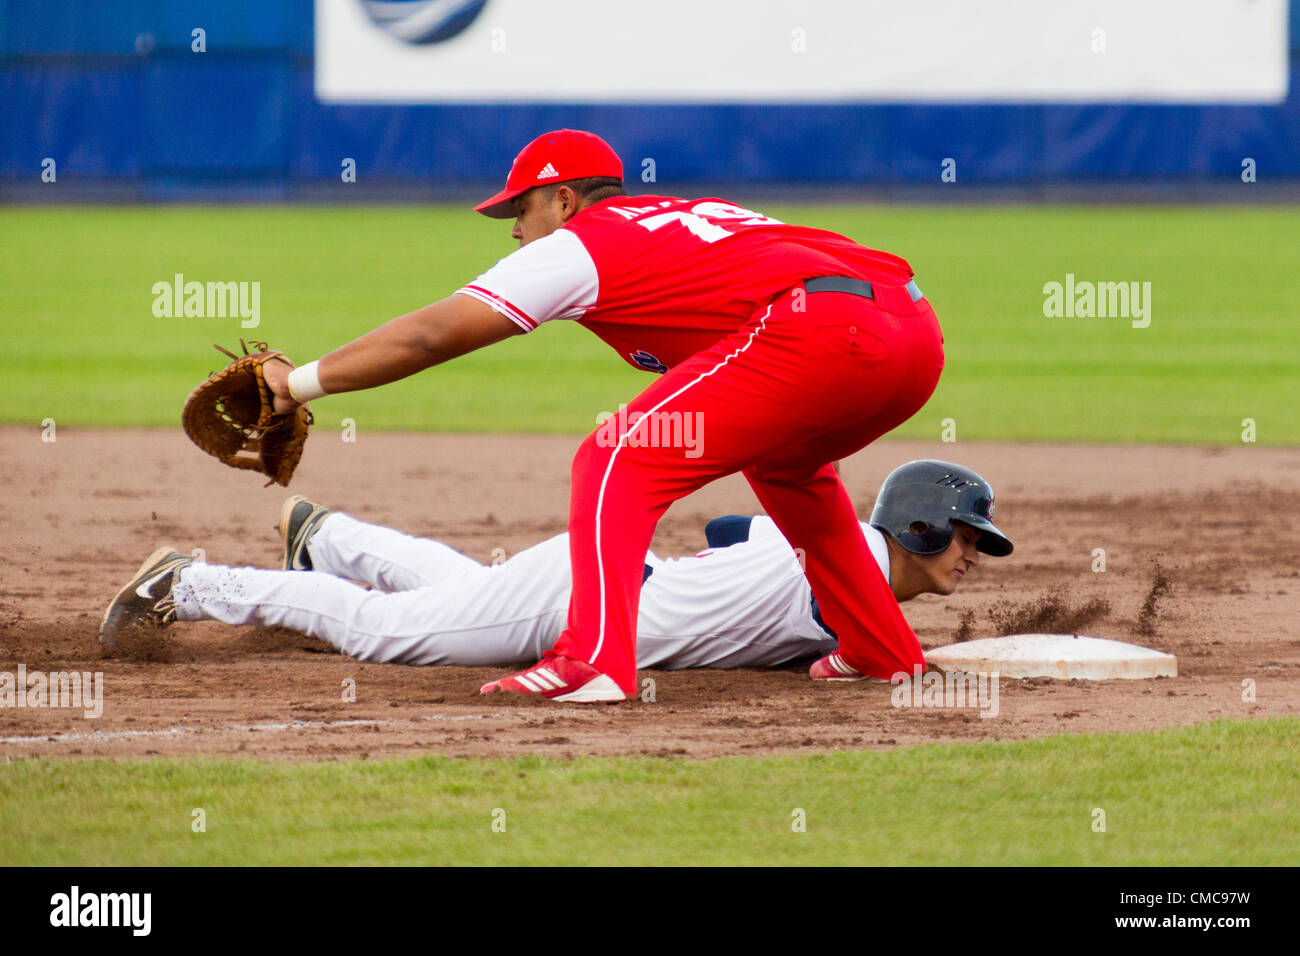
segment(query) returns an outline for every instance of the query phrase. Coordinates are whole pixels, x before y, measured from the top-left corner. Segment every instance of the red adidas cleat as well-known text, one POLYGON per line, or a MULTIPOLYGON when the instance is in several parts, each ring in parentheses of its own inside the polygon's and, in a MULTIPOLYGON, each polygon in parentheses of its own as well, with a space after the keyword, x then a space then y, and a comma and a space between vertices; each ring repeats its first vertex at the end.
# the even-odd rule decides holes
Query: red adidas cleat
POLYGON ((889 684, 894 681, 862 674, 850 665, 846 663, 838 651, 820 659, 810 666, 810 676, 813 680, 837 682, 850 682, 866 680, 872 682, 889 684))
POLYGON ((538 663, 512 676, 499 679, 483 685, 479 693, 509 692, 538 696, 559 702, 593 703, 622 701, 628 698, 614 681, 588 663, 557 655, 549 650, 538 663))
POLYGON ((838 651, 830 654, 814 662, 810 668, 810 675, 812 679, 826 681, 841 681, 845 682, 862 680, 866 676, 847 664, 838 651))

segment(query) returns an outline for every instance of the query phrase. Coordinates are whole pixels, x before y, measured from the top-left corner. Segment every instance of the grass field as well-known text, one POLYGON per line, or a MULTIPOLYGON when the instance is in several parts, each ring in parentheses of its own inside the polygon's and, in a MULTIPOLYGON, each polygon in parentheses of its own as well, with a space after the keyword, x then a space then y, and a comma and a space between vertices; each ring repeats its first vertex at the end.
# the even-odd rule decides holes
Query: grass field
MULTIPOLYGON (((0 766, 0 864, 792 864, 1297 865, 1300 813, 1293 795, 1298 719, 1206 723, 1189 729, 753 759, 419 759, 295 764, 234 760, 21 760, 0 766), (190 829, 196 807, 206 814, 206 833, 190 829), (795 810, 806 813, 806 832, 792 831, 795 810), (1105 833, 1093 831, 1096 809, 1105 811, 1105 833), (497 809, 504 811, 505 833, 491 828, 497 809)), ((1296 209, 1252 207, 757 206, 773 217, 833 229, 908 258, 944 325, 949 363, 934 399, 896 434, 934 438, 951 417, 961 441, 997 440, 1238 444, 1244 418, 1255 419, 1260 444, 1293 445, 1300 441, 1300 343, 1295 318, 1296 209), (1046 318, 1043 287, 1069 273, 1079 280, 1151 282, 1151 326, 1134 329, 1127 318, 1046 318)), ((261 337, 304 362, 391 318, 451 292, 515 248, 505 224, 447 207, 0 208, 0 423, 178 427, 181 404, 198 380, 225 362, 210 346, 261 337), (260 282, 260 326, 242 329, 238 318, 156 318, 151 288, 178 273, 190 280, 260 282)), ((559 322, 388 388, 315 402, 318 426, 353 418, 357 429, 580 433, 649 383, 583 328, 559 322)))
POLYGON ((672 759, 462 760, 440 758, 291 765, 236 761, 22 761, 0 767, 0 862, 7 864, 153 864, 677 864, 1296 865, 1300 851, 1284 834, 1300 831, 1292 760, 1300 719, 1225 721, 1142 734, 1070 736, 1016 742, 925 746, 881 752, 843 752, 800 757, 690 761, 672 759), (193 831, 194 809, 204 810, 205 832, 193 831), (794 830, 801 809, 806 830, 794 830))
MULTIPOLYGON (((831 228, 908 258, 945 328, 949 364, 933 401, 897 434, 937 437, 942 419, 954 418, 959 440, 1239 443, 1244 417, 1256 420, 1260 444, 1286 445, 1300 440, 1299 340, 1295 324, 1296 210, 1255 207, 896 207, 762 205, 763 211, 783 219, 831 228), (1151 282, 1151 324, 1139 330, 1125 318, 1046 318, 1043 285, 1071 274, 1079 280, 1151 282)), ((0 350, 0 420, 34 424, 49 416, 61 425, 176 425, 181 403, 195 383, 223 362, 210 343, 261 337, 303 362, 398 314, 448 294, 514 248, 506 225, 455 207, 0 208, 0 301, 4 348, 0 350), (260 327, 243 330, 237 318, 155 318, 151 287, 179 273, 198 281, 259 281, 260 327)), ((558 323, 383 390, 321 400, 317 420, 332 426, 350 416, 360 429, 581 433, 649 382, 593 336, 572 324, 558 323)))

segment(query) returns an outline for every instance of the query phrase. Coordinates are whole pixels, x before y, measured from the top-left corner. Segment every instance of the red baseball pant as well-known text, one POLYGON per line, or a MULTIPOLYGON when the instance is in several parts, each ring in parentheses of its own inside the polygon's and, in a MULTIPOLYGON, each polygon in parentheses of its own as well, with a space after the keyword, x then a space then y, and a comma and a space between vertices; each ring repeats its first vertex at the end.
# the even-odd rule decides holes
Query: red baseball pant
POLYGON ((936 316, 926 300, 915 302, 907 315, 887 311, 873 300, 840 292, 807 293, 800 286, 759 311, 748 324, 668 371, 628 405, 626 412, 585 439, 573 460, 569 530, 573 585, 567 627, 554 648, 557 654, 587 661, 612 678, 630 696, 636 692, 636 623, 644 560, 659 518, 673 501, 722 476, 742 470, 762 504, 792 546, 804 556, 805 572, 826 624, 837 634, 843 659, 864 674, 884 678, 924 663, 920 645, 871 554, 851 501, 831 463, 861 449, 914 415, 932 395, 943 366, 943 340, 936 316))

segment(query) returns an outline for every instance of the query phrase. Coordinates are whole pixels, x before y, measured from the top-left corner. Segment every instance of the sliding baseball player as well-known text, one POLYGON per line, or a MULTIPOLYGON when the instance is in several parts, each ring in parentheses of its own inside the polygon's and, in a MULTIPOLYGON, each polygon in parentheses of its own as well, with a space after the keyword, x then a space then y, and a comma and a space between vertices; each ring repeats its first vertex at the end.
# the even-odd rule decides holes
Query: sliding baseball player
MULTIPOLYGON (((285 502, 280 521, 286 571, 204 564, 166 547, 155 552, 109 606, 101 630, 101 641, 111 650, 125 627, 211 619, 233 625, 283 626, 326 641, 360 660, 428 665, 490 666, 541 658, 564 630, 571 589, 568 534, 556 536, 495 565, 483 565, 443 544, 367 523, 296 496, 285 502)), ((770 518, 729 516, 712 521, 706 529, 709 549, 689 558, 665 559, 647 553, 638 616, 638 666, 647 668, 762 667, 818 655, 810 676, 822 680, 855 680, 863 677, 839 657, 836 638, 822 619, 797 555, 770 518)), ((924 593, 949 594, 978 562, 978 554, 1009 555, 1013 545, 992 523, 993 491, 979 475, 960 466, 929 460, 903 464, 884 482, 869 523, 859 525, 871 553, 898 603, 924 593)))

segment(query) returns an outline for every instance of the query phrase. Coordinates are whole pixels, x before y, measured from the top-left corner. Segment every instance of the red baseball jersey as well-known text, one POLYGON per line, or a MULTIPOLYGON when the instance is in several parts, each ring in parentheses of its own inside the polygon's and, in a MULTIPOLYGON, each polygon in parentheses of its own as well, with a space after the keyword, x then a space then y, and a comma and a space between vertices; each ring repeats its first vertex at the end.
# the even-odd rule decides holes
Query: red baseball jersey
POLYGON ((716 198, 690 200, 655 196, 617 197, 604 200, 579 212, 564 227, 517 250, 457 292, 478 298, 529 332, 550 319, 573 319, 590 329, 635 367, 662 372, 744 325, 761 308, 804 279, 820 276, 852 276, 886 287, 903 287, 914 274, 905 260, 888 253, 872 250, 834 232, 787 224, 716 198))

